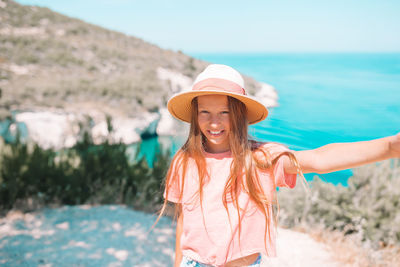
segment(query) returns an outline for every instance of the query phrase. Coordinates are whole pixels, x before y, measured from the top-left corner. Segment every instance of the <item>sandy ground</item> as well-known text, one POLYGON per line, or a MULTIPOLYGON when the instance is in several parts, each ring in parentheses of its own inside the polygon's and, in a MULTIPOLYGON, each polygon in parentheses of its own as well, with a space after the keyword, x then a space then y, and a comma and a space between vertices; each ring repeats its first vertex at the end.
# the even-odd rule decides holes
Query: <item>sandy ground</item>
MULTIPOLYGON (((41 266, 45 267, 66 266, 141 266, 145 267, 162 266, 172 266, 175 242, 174 231, 174 224, 167 218, 163 218, 152 232, 148 233, 149 228, 155 220, 155 216, 135 211, 123 206, 67 206, 55 209, 45 209, 31 213, 11 212, 5 217, 0 219, 0 266, 41 266)), ((277 242, 278 257, 273 259, 263 258, 262 266, 285 266, 289 267, 304 266, 314 267, 327 266, 340 266, 333 261, 328 249, 305 234, 280 228, 277 242)))

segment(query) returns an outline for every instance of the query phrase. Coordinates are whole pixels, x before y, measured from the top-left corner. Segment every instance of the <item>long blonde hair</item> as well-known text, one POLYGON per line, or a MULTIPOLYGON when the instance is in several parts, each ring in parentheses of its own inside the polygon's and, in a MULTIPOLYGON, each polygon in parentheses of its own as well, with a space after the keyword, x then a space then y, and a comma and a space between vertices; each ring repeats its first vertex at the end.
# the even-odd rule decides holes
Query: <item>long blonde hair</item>
MULTIPOLYGON (((242 191, 247 193, 251 201, 253 201, 264 215, 266 224, 265 232, 268 236, 269 241, 271 241, 271 229, 269 214, 273 214, 273 219, 276 223, 276 216, 272 209, 272 205, 277 205, 276 195, 271 199, 267 199, 266 194, 264 193, 259 180, 257 169, 266 170, 270 170, 277 162, 280 157, 286 155, 297 168, 298 173, 302 175, 299 165, 293 153, 286 151, 274 156, 264 149, 260 149, 260 143, 254 141, 249 138, 248 131, 248 123, 246 106, 240 101, 232 97, 228 96, 228 100, 230 127, 229 139, 231 152, 233 160, 231 167, 230 175, 225 185, 223 197, 222 201, 229 217, 228 202, 232 202, 236 209, 239 223, 238 232, 240 237, 241 229, 240 208, 238 202, 238 195, 242 191), (262 157, 254 155, 259 152, 262 154, 262 157)), ((180 150, 176 154, 173 159, 165 180, 166 196, 157 221, 166 209, 168 196, 169 188, 173 183, 177 183, 180 190, 180 194, 178 202, 181 202, 185 183, 185 175, 189 158, 193 159, 197 167, 199 179, 199 187, 198 192, 201 208, 202 206, 203 192, 203 187, 207 180, 208 176, 204 154, 205 150, 205 138, 201 132, 198 122, 198 109, 197 98, 194 98, 192 102, 190 132, 187 140, 180 150)), ((265 246, 268 243, 265 237, 265 246)), ((176 209, 175 217, 178 211, 176 209)))

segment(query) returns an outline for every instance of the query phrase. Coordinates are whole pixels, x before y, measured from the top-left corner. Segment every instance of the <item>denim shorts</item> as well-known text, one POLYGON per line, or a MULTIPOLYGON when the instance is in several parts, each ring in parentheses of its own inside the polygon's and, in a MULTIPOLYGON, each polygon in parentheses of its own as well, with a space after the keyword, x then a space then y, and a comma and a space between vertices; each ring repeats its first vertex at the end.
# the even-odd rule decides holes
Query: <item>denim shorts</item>
MULTIPOLYGON (((187 257, 183 256, 180 266, 181 267, 213 267, 213 265, 204 264, 191 259, 187 257)), ((261 261, 261 254, 259 254, 258 259, 257 257, 256 261, 249 265, 247 266, 250 267, 260 267, 261 261)))

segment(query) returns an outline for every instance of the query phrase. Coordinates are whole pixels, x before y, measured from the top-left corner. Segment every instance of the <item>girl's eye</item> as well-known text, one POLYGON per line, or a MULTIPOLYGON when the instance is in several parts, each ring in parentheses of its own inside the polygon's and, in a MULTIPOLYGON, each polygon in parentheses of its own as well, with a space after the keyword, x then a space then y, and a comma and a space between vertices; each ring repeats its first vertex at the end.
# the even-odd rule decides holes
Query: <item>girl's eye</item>
POLYGON ((229 111, 223 111, 220 113, 225 114, 229 114, 229 111))
POLYGON ((209 112, 205 110, 202 110, 198 113, 203 114, 208 114, 209 112))

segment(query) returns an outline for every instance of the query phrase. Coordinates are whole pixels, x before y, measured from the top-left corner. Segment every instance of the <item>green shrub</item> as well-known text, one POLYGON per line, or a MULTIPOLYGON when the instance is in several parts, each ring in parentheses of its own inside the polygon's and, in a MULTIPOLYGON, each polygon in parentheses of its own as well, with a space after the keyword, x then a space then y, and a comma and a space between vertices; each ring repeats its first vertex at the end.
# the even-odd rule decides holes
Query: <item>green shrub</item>
POLYGON ((326 228, 333 230, 339 230, 347 234, 357 234, 361 241, 371 242, 376 247, 380 244, 400 244, 400 160, 389 160, 376 164, 367 165, 354 170, 354 175, 348 181, 348 187, 338 186, 324 182, 317 178, 312 181, 309 194, 299 187, 291 190, 281 189, 278 194, 280 205, 280 222, 284 225, 290 227, 298 225, 313 226, 322 225, 326 228))
MULTIPOLYGON (((151 169, 144 158, 130 163, 126 152, 127 146, 121 143, 113 144, 106 141, 99 145, 94 145, 91 136, 85 131, 82 139, 73 147, 67 150, 57 151, 50 149, 43 149, 35 144, 29 145, 18 140, 11 144, 5 144, 2 150, 0 176, 0 209, 4 211, 12 208, 18 203, 27 203, 32 200, 43 205, 54 204, 54 203, 71 205, 80 204, 124 204, 139 209, 150 211, 158 210, 159 206, 162 202, 161 185, 169 163, 169 153, 159 153, 151 169)), ((112 130, 110 121, 108 130, 112 130)))

